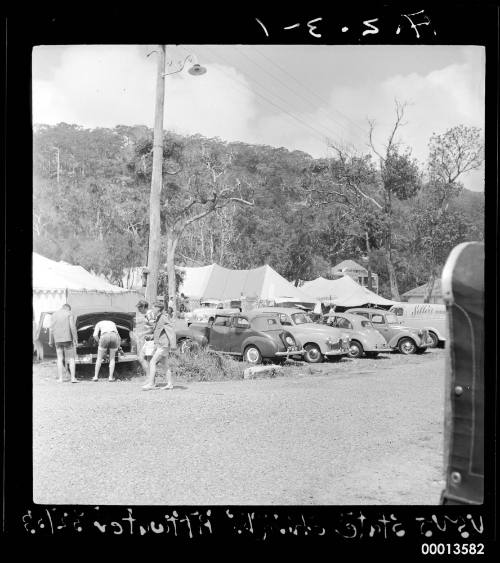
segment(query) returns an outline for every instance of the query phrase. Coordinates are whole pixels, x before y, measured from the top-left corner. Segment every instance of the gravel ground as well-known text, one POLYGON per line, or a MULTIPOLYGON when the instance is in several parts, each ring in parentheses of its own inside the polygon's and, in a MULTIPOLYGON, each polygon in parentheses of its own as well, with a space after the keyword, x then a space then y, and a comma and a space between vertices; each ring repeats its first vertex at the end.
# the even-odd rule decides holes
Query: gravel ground
POLYGON ((311 366, 303 364, 287 368, 283 377, 219 382, 184 382, 179 377, 173 391, 141 391, 142 378, 136 377, 110 383, 104 378, 96 383, 90 381, 91 373, 87 370, 78 384, 57 384, 55 363, 35 364, 33 378, 34 502, 46 504, 87 504, 208 505, 227 504, 285 505, 438 504, 443 483, 443 434, 445 350, 432 350, 421 356, 386 355, 375 359, 346 360, 311 366))

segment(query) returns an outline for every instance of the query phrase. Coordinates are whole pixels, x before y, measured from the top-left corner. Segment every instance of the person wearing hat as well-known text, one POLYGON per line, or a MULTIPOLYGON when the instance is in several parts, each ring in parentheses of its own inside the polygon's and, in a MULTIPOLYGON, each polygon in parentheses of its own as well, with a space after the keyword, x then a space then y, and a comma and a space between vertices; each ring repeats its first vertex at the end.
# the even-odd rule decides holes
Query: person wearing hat
POLYGON ((167 383, 162 389, 173 389, 172 376, 171 370, 166 367, 166 360, 170 351, 177 348, 173 316, 166 313, 163 301, 156 301, 153 306, 153 310, 156 316, 156 322, 153 331, 153 338, 155 346, 154 352, 149 364, 149 373, 145 384, 141 389, 148 390, 156 388, 155 380, 157 363, 161 360, 164 364, 166 373, 167 383))

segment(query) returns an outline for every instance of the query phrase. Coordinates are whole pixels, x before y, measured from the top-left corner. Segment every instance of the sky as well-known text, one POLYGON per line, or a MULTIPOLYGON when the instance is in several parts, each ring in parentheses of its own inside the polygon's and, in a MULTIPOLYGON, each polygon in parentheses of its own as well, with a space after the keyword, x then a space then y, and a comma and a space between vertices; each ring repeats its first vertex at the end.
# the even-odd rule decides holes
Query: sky
MULTIPOLYGON (((412 150, 413 155, 423 166, 427 160, 429 139, 433 133, 440 134, 459 124, 484 128, 484 87, 485 59, 484 48, 476 46, 270 45, 168 45, 166 86, 164 128, 185 134, 194 134, 305 151, 315 157, 332 155, 327 143, 350 145, 358 152, 368 153, 368 119, 375 123, 374 136, 376 147, 382 149, 395 120, 395 100, 407 103, 403 125, 397 139, 412 150), (191 76, 187 71, 192 61, 204 66, 208 71, 200 76, 191 76), (176 73, 189 55, 184 70, 176 73)), ((154 115, 157 57, 154 45, 48 45, 33 48, 33 124, 74 123, 89 128, 122 125, 153 125, 154 115)), ((463 176, 462 181, 467 189, 484 191, 484 169, 463 176)))

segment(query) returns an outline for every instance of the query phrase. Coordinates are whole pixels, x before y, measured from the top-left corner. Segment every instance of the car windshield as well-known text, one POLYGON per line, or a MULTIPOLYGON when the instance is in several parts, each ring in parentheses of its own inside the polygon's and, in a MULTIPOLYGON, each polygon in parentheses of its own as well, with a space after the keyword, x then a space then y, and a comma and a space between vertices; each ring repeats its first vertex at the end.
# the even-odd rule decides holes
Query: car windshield
POLYGON ((294 324, 299 325, 304 324, 313 323, 312 319, 307 315, 304 313, 296 313, 291 315, 294 324))
POLYGON ((399 324, 399 322, 397 316, 391 313, 387 314, 386 315, 386 322, 389 324, 399 324))

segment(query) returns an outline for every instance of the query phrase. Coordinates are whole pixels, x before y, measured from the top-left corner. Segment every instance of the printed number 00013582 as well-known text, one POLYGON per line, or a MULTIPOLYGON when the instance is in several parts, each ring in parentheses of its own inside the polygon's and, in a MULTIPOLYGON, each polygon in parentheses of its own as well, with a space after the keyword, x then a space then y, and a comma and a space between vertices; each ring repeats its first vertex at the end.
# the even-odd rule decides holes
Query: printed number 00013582
POLYGON ((423 543, 421 546, 421 553, 424 555, 484 555, 484 544, 480 543, 473 543, 469 544, 465 543, 456 543, 452 544, 446 543, 423 543))

